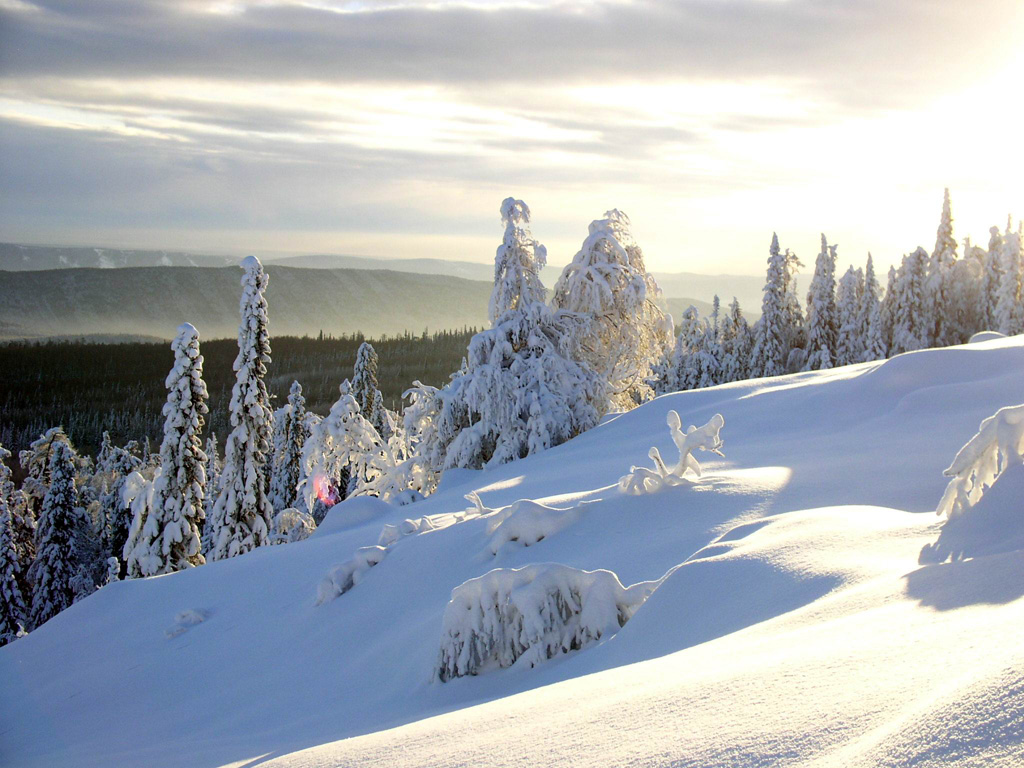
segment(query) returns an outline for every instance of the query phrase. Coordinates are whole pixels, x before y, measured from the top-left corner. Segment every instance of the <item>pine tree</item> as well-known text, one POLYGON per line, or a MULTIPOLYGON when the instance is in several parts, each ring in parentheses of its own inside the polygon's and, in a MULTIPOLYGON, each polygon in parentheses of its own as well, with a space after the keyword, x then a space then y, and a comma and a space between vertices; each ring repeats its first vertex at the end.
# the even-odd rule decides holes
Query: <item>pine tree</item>
POLYGON ((27 610, 21 584, 19 554, 16 547, 11 509, 5 496, 0 493, 0 646, 10 643, 23 633, 27 617, 27 610))
POLYGON ((578 337, 582 359, 607 385, 606 403, 599 406, 601 412, 610 409, 628 410, 652 395, 647 382, 651 377, 651 367, 659 360, 672 341, 671 321, 656 304, 660 291, 653 277, 646 271, 642 252, 632 235, 628 216, 616 209, 590 224, 589 233, 580 250, 565 268, 555 286, 552 302, 555 309, 573 313, 588 320, 578 337))
MULTIPOLYGON (((12 454, 0 444, 0 504, 6 509, 11 521, 11 537, 15 580, 21 595, 26 598, 32 593, 26 572, 35 556, 34 534, 35 536, 35 519, 27 498, 23 491, 14 487, 11 471, 7 463, 12 454)), ((25 619, 23 614, 22 623, 25 619)))
POLYGON ((285 413, 282 445, 276 455, 271 478, 270 499, 276 513, 288 508, 301 509, 301 495, 297 488, 302 478, 302 458, 304 445, 309 436, 309 428, 302 389, 298 381, 294 381, 291 387, 287 405, 284 407, 285 413))
POLYGON ((957 243, 953 235, 953 225, 949 191, 947 187, 944 192, 944 198, 940 223, 937 231, 936 244, 928 263, 924 297, 926 346, 945 346, 957 341, 952 338, 947 316, 950 273, 957 258, 957 243))
POLYGON ((721 382, 722 372, 722 349, 719 339, 719 325, 720 303, 719 297, 714 295, 712 315, 705 325, 703 333, 698 342, 696 365, 697 371, 697 388, 704 388, 716 385, 721 382))
POLYGON ((791 324, 793 316, 789 287, 793 262, 789 250, 783 254, 780 249, 777 234, 773 233, 762 305, 762 315, 754 329, 755 338, 750 367, 750 375, 754 377, 766 377, 784 374, 789 349, 788 341, 792 334, 791 324))
POLYGON ((804 370, 828 369, 836 365, 836 353, 838 330, 838 323, 835 294, 836 286, 835 278, 836 246, 829 246, 823 233, 821 239, 821 250, 816 260, 815 269, 807 299, 807 357, 804 370))
POLYGON ((743 380, 748 377, 752 342, 750 328, 740 308, 738 300, 734 297, 730 306, 730 310, 722 322, 721 342, 722 348, 722 362, 721 381, 725 383, 743 380))
POLYGON ((896 276, 893 292, 893 313, 892 340, 890 354, 896 354, 926 348, 929 336, 928 318, 925 301, 928 255, 923 248, 918 248, 912 253, 904 257, 896 276))
POLYGON ((893 348, 893 333, 895 322, 897 292, 896 288, 898 275, 895 265, 891 265, 887 274, 887 287, 881 302, 880 314, 882 335, 887 357, 897 353, 893 348))
POLYGON ((76 506, 75 471, 71 452, 66 443, 59 442, 54 445, 49 473, 50 484, 43 500, 38 522, 36 555, 28 574, 33 587, 32 603, 29 613, 29 628, 35 629, 66 608, 88 591, 86 583, 90 554, 83 535, 88 525, 84 511, 76 506))
POLYGON ((269 543, 269 527, 274 513, 267 496, 267 453, 270 447, 272 416, 264 378, 271 351, 267 326, 267 306, 264 295, 267 285, 267 277, 258 259, 250 255, 242 263, 244 274, 242 279, 243 293, 240 305, 241 321, 238 338, 239 352, 235 362, 236 379, 230 404, 231 433, 228 437, 219 493, 210 521, 210 560, 217 560, 241 554, 269 543))
POLYGON ((86 462, 78 455, 62 427, 49 428, 37 439, 31 443, 29 448, 19 453, 19 463, 26 476, 21 488, 34 509, 45 496, 50 484, 50 473, 53 453, 58 445, 63 445, 68 448, 73 467, 76 484, 82 471, 86 469, 86 462))
POLYGON ((160 467, 153 478, 152 503, 147 511, 143 506, 134 520, 124 552, 128 575, 133 578, 169 573, 204 564, 205 560, 201 552, 200 532, 205 516, 203 502, 206 485, 205 464, 207 457, 203 451, 200 435, 208 409, 208 391, 202 377, 203 363, 197 330, 189 322, 181 325, 171 346, 175 357, 174 366, 166 380, 168 396, 162 412, 165 418, 160 467))
POLYGON ((220 476, 222 467, 219 455, 218 440, 215 433, 211 433, 206 442, 204 454, 208 457, 204 468, 207 479, 206 493, 204 497, 204 513, 205 517, 201 530, 201 550, 204 557, 208 559, 210 547, 210 532, 212 528, 209 522, 212 516, 213 508, 220 491, 220 476))
POLYGON ((674 378, 678 391, 685 391, 697 388, 700 380, 700 372, 698 360, 699 346, 705 334, 705 323, 699 316, 697 309, 691 304, 682 314, 674 352, 675 367, 674 378))
MULTIPOLYGON (((100 496, 100 517, 104 542, 103 550, 108 557, 117 557, 121 568, 123 568, 123 552, 132 526, 132 513, 125 501, 123 493, 127 479, 132 473, 143 469, 141 458, 133 454, 129 447, 124 448, 113 446, 105 462, 104 483, 105 490, 100 496)), ((152 473, 151 469, 145 469, 146 473, 152 473)))
POLYGON ((863 356, 865 336, 862 326, 862 312, 863 296, 865 289, 863 271, 850 266, 838 283, 836 298, 836 308, 839 331, 837 336, 836 357, 836 365, 841 366, 859 362, 863 356))
POLYGON ((880 288, 875 274, 872 256, 869 252, 865 272, 864 288, 861 300, 859 325, 863 346, 860 361, 864 362, 883 359, 886 357, 887 349, 885 338, 884 321, 882 315, 882 303, 879 296, 880 288))

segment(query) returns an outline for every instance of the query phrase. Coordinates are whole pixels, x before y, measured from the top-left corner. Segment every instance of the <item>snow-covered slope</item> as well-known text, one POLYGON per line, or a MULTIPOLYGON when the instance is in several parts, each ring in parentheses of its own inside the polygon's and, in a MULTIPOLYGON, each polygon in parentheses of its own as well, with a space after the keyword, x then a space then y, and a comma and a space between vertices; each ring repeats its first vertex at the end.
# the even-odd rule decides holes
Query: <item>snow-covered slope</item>
MULTIPOLYGON (((110 585, 0 652, 0 756, 10 765, 536 766, 1019 765, 1024 761, 1024 552, 982 545, 975 560, 920 567, 919 552, 938 538, 941 521, 932 513, 946 484, 941 472, 986 415, 1024 399, 1024 337, 900 355, 889 361, 665 396, 553 450, 488 472, 459 474, 428 500, 401 509, 363 499, 337 506, 315 537, 173 575, 110 585), (615 573, 623 586, 655 581, 626 624, 579 649, 529 668, 523 664, 439 683, 435 676, 451 590, 496 568, 517 569, 540 562, 615 573), (676 457, 665 421, 670 409, 697 426, 723 413, 724 459, 698 453, 705 475, 691 484, 637 496, 622 494, 616 482, 655 445, 670 462, 676 457), (344 595, 319 590, 326 575, 366 546, 383 548, 362 562, 344 595), (484 509, 462 498, 475 489, 484 509), (500 510, 520 498, 535 504, 500 510)), ((1024 516, 986 508, 984 518, 1009 527, 1002 541, 1020 541, 1024 516)), ((988 506, 1020 503, 996 483, 988 506)))

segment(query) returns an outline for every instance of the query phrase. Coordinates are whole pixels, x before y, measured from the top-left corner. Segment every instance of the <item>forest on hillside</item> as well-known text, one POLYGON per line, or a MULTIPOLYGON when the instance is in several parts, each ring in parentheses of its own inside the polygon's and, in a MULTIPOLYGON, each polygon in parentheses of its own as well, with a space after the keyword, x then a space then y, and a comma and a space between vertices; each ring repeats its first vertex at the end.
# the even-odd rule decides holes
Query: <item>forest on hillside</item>
MULTIPOLYGON (((162 409, 167 397, 164 381, 175 356, 166 342, 109 344, 62 341, 58 342, 16 342, 0 345, 0 366, 4 382, 0 394, 0 444, 10 449, 15 457, 45 430, 61 424, 76 447, 90 455, 99 450, 103 431, 109 431, 116 444, 149 438, 153 450, 158 450, 163 428, 162 409)), ((325 415, 338 396, 340 382, 351 377, 357 350, 365 338, 359 336, 275 337, 272 341, 273 356, 265 382, 276 405, 283 404, 293 380, 301 382, 310 410, 325 415)), ((400 410, 402 393, 414 380, 440 387, 458 367, 475 329, 389 337, 371 341, 379 356, 379 385, 386 407, 400 410)), ((232 365, 239 350, 235 339, 203 341, 204 375, 210 394, 209 430, 217 434, 222 445, 228 433, 228 405, 235 376, 232 365)))

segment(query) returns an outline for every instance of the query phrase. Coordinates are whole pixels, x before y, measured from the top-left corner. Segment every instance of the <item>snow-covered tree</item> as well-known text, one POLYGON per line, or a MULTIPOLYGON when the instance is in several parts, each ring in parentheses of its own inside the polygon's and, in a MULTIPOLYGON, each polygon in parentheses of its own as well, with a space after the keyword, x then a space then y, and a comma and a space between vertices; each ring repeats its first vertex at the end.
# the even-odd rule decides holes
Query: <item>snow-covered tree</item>
POLYGON ((861 300, 859 315, 859 331, 862 342, 862 353, 859 361, 865 362, 886 358, 887 349, 882 311, 882 303, 880 299, 880 288, 876 277, 872 257, 869 252, 864 275, 864 284, 861 300))
POLYGON ((629 217, 616 209, 590 224, 589 233, 580 250, 565 268, 555 286, 552 302, 555 308, 578 314, 589 320, 580 334, 580 358, 607 384, 607 409, 629 409, 649 398, 652 393, 647 383, 651 376, 651 369, 672 341, 671 320, 656 303, 660 293, 654 278, 646 271, 642 252, 631 234, 629 217))
POLYGON ((500 211, 502 220, 506 224, 502 244, 497 248, 495 260, 494 285, 489 302, 489 320, 493 327, 508 312, 537 303, 547 303, 546 291, 540 279, 540 272, 546 264, 547 252, 545 247, 533 238, 529 229, 530 210, 523 201, 509 197, 502 202, 500 211))
MULTIPOLYGON (((533 283, 522 276, 539 272, 544 251, 529 234, 529 210, 522 202, 508 198, 502 203, 501 212, 506 234, 498 251, 498 279, 514 281, 514 286, 495 284, 496 298, 491 304, 497 308, 516 296, 514 304, 503 312, 491 328, 472 337, 463 366, 437 395, 437 412, 431 432, 433 443, 427 450, 432 468, 440 470, 456 467, 477 467, 514 460, 561 443, 595 425, 604 396, 602 384, 609 368, 599 375, 586 363, 590 352, 582 346, 584 338, 604 344, 607 340, 594 335, 596 316, 546 306, 542 291, 522 290, 533 283)), ((582 287, 598 273, 616 274, 632 266, 586 263, 576 272, 563 273, 566 302, 576 303, 586 291, 582 287)))
POLYGON ((838 325, 838 331, 836 349, 836 366, 858 363, 863 357, 865 336, 862 326, 862 310, 864 287, 864 276, 861 270, 850 266, 839 281, 836 296, 836 306, 838 325))
POLYGON ((111 445, 102 462, 97 462, 102 468, 93 479, 101 485, 98 501, 97 523, 100 530, 104 554, 118 558, 119 566, 124 565, 122 561, 124 546, 127 541, 132 522, 132 514, 123 497, 124 486, 128 476, 137 471, 144 471, 150 479, 154 469, 143 467, 141 458, 133 453, 129 447, 120 447, 111 445))
POLYGON ((73 467, 77 499, 77 486, 85 481, 89 461, 78 455, 62 427, 49 428, 26 449, 19 452, 19 463, 26 476, 22 484, 22 488, 34 510, 44 497, 49 487, 53 453, 57 445, 64 445, 68 448, 73 467))
POLYGON ((682 314, 674 351, 675 369, 673 378, 677 391, 684 391, 697 388, 700 380, 700 370, 698 360, 699 349, 705 334, 705 323, 700 317, 697 309, 691 304, 682 314))
POLYGON ((273 417, 264 378, 271 351, 267 326, 267 305, 264 296, 268 280, 261 264, 253 255, 243 261, 242 296, 240 304, 241 321, 238 338, 239 353, 234 364, 236 379, 229 408, 232 431, 228 437, 218 496, 209 520, 210 560, 217 560, 241 554, 268 543, 273 510, 267 495, 268 481, 267 454, 269 450, 273 417))
POLYGON ((995 313, 996 330, 1006 335, 1013 335, 1024 333, 1024 304, 1022 304, 1022 275, 1024 268, 1022 261, 1020 232, 1012 232, 1008 221, 1007 229, 1002 238, 1001 255, 1000 259, 1002 270, 995 313))
POLYGON ((206 487, 205 463, 207 458, 202 449, 201 431, 208 411, 208 391, 202 377, 203 363, 197 330, 189 323, 181 325, 171 346, 176 361, 166 380, 168 396, 162 412, 165 417, 160 466, 153 479, 152 506, 147 510, 141 508, 134 520, 123 552, 129 577, 151 576, 178 571, 206 563, 201 551, 200 533, 205 517, 203 501, 206 487))
POLYGON ((957 243, 953 235, 953 224, 949 191, 947 187, 944 192, 944 198, 940 223, 937 230, 936 244, 928 261, 926 282, 924 288, 924 324, 926 346, 945 346, 957 341, 951 337, 948 319, 948 284, 952 268, 957 259, 957 243))
POLYGON ((15 540, 12 513, 7 498, 0 493, 0 647, 11 642, 23 633, 27 618, 27 605, 22 591, 21 568, 20 560, 15 540))
POLYGON ((971 246, 969 239, 965 245, 963 257, 957 260, 948 268, 943 286, 944 311, 943 316, 945 344, 958 344, 967 342, 974 333, 986 329, 986 314, 984 304, 984 269, 985 253, 982 249, 971 246))
POLYGON ((696 359, 697 377, 697 388, 704 388, 716 385, 722 381, 722 360, 723 352, 719 338, 720 328, 720 304, 719 297, 714 295, 712 315, 705 324, 704 332, 699 340, 696 359))
POLYGON ((27 577, 27 571, 35 556, 35 533, 36 527, 35 518, 27 496, 21 489, 16 489, 8 463, 11 453, 0 444, 0 502, 6 509, 11 519, 11 534, 14 557, 15 577, 21 595, 27 600, 31 594, 31 586, 27 577))
POLYGON ((983 263, 982 291, 985 329, 997 329, 997 313, 996 309, 999 298, 999 291, 1002 279, 1002 258, 1003 238, 1002 233, 997 226, 990 227, 990 239, 983 263))
POLYGON ((310 434, 302 388, 298 381, 294 381, 291 386, 287 405, 283 407, 283 424, 279 449, 275 453, 270 488, 270 498, 274 509, 279 511, 289 508, 301 508, 302 497, 298 490, 298 485, 302 478, 302 458, 304 445, 310 434))
POLYGON ((786 253, 781 252, 777 234, 773 233, 762 305, 762 315, 755 326, 754 333, 755 338, 750 366, 750 375, 754 377, 776 376, 785 373, 786 363, 788 357, 790 340, 795 334, 793 327, 794 318, 790 287, 796 257, 787 249, 786 253))
POLYGON ((383 403, 383 398, 378 386, 379 358, 373 346, 367 342, 363 342, 358 349, 354 367, 354 373, 351 382, 351 393, 360 406, 362 414, 384 438, 390 437, 390 426, 383 403))
POLYGON ((56 442, 51 453, 48 489, 43 499, 37 525, 36 556, 27 573, 34 589, 29 614, 29 629, 37 628, 81 597, 95 589, 95 582, 89 583, 93 556, 88 539, 90 526, 84 510, 77 506, 77 493, 75 487, 75 469, 71 450, 65 442, 56 442))
POLYGON ((837 256, 835 245, 829 245, 824 234, 821 234, 821 250, 816 260, 815 269, 807 299, 807 340, 805 370, 829 369, 836 364, 836 351, 838 331, 838 323, 835 292, 836 288, 835 269, 837 256))
POLYGON ((925 300, 925 283, 927 276, 927 267, 928 255, 921 247, 910 254, 905 256, 896 274, 895 284, 892 290, 892 339, 890 349, 892 355, 927 347, 929 332, 925 300))
POLYGON ((734 297, 727 314, 722 322, 721 339, 722 352, 721 381, 726 382, 740 381, 748 377, 751 352, 753 341, 751 335, 751 330, 740 308, 738 300, 734 297))

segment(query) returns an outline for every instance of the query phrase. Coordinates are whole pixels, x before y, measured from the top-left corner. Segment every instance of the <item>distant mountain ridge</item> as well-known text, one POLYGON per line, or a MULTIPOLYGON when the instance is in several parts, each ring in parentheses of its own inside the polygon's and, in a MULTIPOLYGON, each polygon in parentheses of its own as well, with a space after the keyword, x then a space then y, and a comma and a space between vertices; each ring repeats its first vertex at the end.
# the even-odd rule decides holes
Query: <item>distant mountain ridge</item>
MULTIPOLYGON (((126 267, 115 269, 80 268, 8 272, 0 280, 0 339, 100 336, 119 336, 169 338, 183 321, 196 325, 204 339, 234 337, 237 332, 241 272, 235 267, 126 267)), ((362 334, 374 336, 486 326, 491 283, 443 275, 420 274, 380 270, 292 268, 268 264, 270 332, 275 335, 362 334)), ((692 302, 702 314, 710 313, 710 303, 682 297, 665 302, 675 318, 692 302)))
MULTIPOLYGON (((158 250, 124 250, 100 248, 36 246, 0 243, 0 271, 31 271, 76 268, 116 268, 170 266, 181 267, 221 267, 237 264, 241 257, 158 250)), ((348 255, 311 254, 305 255, 264 258, 264 264, 290 268, 380 270, 404 273, 448 276, 489 283, 493 282, 493 264, 433 258, 402 258, 390 259, 348 255)), ((697 306, 705 314, 699 303, 710 304, 714 295, 719 295, 723 308, 736 296, 749 317, 758 317, 761 305, 764 277, 753 275, 713 275, 684 272, 653 272, 666 298, 698 297, 697 306)), ((547 266, 542 273, 542 280, 549 288, 553 287, 562 270, 562 266, 547 266)))

